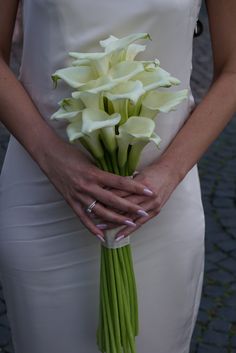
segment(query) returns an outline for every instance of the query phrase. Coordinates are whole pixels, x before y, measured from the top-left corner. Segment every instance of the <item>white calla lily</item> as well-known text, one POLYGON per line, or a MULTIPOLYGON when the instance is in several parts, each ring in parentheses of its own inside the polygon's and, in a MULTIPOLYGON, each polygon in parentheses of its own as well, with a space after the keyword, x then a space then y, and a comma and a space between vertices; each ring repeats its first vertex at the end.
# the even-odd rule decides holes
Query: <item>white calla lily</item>
POLYGON ((99 77, 98 79, 89 81, 87 84, 82 85, 79 89, 79 90, 93 93, 97 93, 110 90, 117 85, 122 82, 127 81, 135 75, 136 75, 144 70, 143 65, 137 62, 133 62, 129 61, 131 62, 122 62, 117 64, 110 69, 108 75, 106 76, 99 77))
POLYGON ((145 90, 147 91, 155 89, 159 87, 171 87, 172 85, 176 85, 180 83, 180 81, 174 77, 173 77, 166 71, 159 67, 150 71, 144 70, 146 71, 141 72, 134 76, 133 76, 132 80, 140 80, 143 84, 145 90))
POLYGON ((90 62, 91 67, 94 71, 98 77, 103 76, 107 74, 109 69, 109 56, 107 53, 103 52, 99 52, 93 53, 95 52, 90 53, 74 52, 69 52, 69 55, 74 58, 78 60, 86 60, 90 62))
POLYGON ((72 97, 76 99, 80 99, 83 103, 86 108, 99 109, 103 109, 104 107, 103 102, 103 98, 102 94, 97 93, 93 93, 85 91, 76 91, 72 92, 72 97))
POLYGON ((126 58, 124 58, 128 61, 133 61, 137 55, 138 54, 141 52, 145 51, 146 47, 146 45, 142 45, 133 43, 131 44, 127 47, 126 54, 126 58))
POLYGON ((103 42, 103 47, 105 48, 105 52, 109 52, 108 53, 123 49, 126 49, 129 45, 137 40, 146 39, 151 39, 149 34, 147 33, 135 33, 137 34, 132 34, 116 40, 114 38, 109 37, 109 39, 104 41, 103 42))
POLYGON ((60 107, 59 110, 54 113, 53 115, 49 118, 53 120, 54 119, 58 120, 62 119, 66 119, 70 121, 79 116, 84 108, 85 107, 83 103, 80 99, 66 98, 59 102, 60 107))
POLYGON ((130 99, 135 105, 139 98, 139 97, 145 93, 145 91, 141 82, 137 80, 138 81, 131 81, 123 82, 119 84, 109 91, 104 94, 109 100, 113 101, 123 99, 130 99))
POLYGON ((67 128, 67 132, 70 142, 73 142, 78 139, 81 139, 81 142, 86 144, 91 154, 103 164, 104 150, 100 140, 100 135, 104 144, 108 151, 112 153, 114 152, 117 146, 115 135, 115 125, 119 124, 120 115, 116 113, 112 115, 108 115, 105 111, 95 109, 85 108, 82 112, 82 116, 76 119, 69 124, 67 128))
POLYGON ((111 89, 117 85, 119 84, 119 80, 114 80, 110 77, 106 76, 105 76, 98 78, 99 79, 89 81, 88 83, 80 87, 80 91, 86 91, 90 93, 101 93, 102 91, 106 91, 111 89))
POLYGON ((120 125, 121 124, 123 124, 128 118, 128 114, 129 102, 131 102, 135 105, 140 97, 141 96, 145 93, 145 91, 141 82, 139 81, 126 81, 128 82, 123 82, 116 86, 111 90, 103 94, 106 97, 112 102, 114 111, 120 113, 121 117, 120 125))
POLYGON ((90 66, 90 60, 86 59, 77 59, 72 61, 72 66, 90 66))
POLYGON ((166 113, 170 111, 175 109, 177 105, 181 103, 186 98, 188 94, 188 91, 189 90, 185 89, 180 91, 174 92, 168 92, 150 91, 145 95, 142 101, 141 112, 140 110, 140 115, 145 116, 146 116, 153 119, 157 114, 158 112, 162 112, 166 113))
POLYGON ((125 165, 128 159, 129 172, 135 168, 139 160, 140 154, 143 149, 149 141, 154 141, 158 146, 161 140, 158 135, 156 135, 154 131, 155 127, 155 124, 153 120, 145 117, 137 116, 132 116, 127 120, 125 124, 119 126, 119 135, 117 135, 118 149, 118 160, 119 166, 121 170, 125 168, 125 165), (129 158, 128 155, 128 149, 130 144, 132 146, 129 153, 129 158))
POLYGON ((74 88, 78 88, 82 86, 86 83, 92 80, 96 79, 96 75, 95 75, 93 70, 88 66, 82 66, 78 67, 69 67, 64 69, 60 69, 58 70, 51 76, 56 86, 58 80, 61 79, 65 81, 68 85, 74 88))
POLYGON ((100 40, 99 43, 102 48, 103 48, 107 47, 110 43, 119 39, 119 38, 116 37, 112 35, 109 36, 109 37, 103 40, 100 40))

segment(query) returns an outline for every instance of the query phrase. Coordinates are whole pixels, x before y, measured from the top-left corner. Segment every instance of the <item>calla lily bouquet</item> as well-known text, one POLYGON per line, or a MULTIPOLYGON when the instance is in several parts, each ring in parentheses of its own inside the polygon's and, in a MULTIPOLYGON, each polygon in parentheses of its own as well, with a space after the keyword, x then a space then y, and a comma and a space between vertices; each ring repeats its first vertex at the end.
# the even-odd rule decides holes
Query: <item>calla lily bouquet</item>
MULTIPOLYGON (((134 42, 138 40, 144 40, 151 39, 148 33, 136 33, 122 38, 118 38, 112 35, 106 39, 99 42, 103 51, 95 53, 70 52, 69 55, 72 59, 71 66, 57 70, 52 76, 55 86, 61 79, 74 89, 70 97, 66 98, 59 102, 59 109, 50 118, 69 122, 66 129, 69 141, 73 143, 79 141, 92 156, 100 169, 123 176, 132 176, 137 167, 142 151, 148 143, 153 142, 158 147, 162 139, 155 132, 156 125, 154 120, 159 112, 166 113, 172 110, 187 97, 188 89, 172 92, 168 92, 159 89, 178 85, 180 81, 162 68, 158 59, 146 61, 136 60, 136 55, 145 50, 146 46, 134 42)), ((110 239, 115 236, 114 230, 106 230, 106 242, 101 248, 100 303, 99 325, 97 331, 97 341, 100 351, 104 353, 136 353, 135 338, 138 334, 138 305, 135 278, 130 245, 127 241, 120 245, 110 239)))

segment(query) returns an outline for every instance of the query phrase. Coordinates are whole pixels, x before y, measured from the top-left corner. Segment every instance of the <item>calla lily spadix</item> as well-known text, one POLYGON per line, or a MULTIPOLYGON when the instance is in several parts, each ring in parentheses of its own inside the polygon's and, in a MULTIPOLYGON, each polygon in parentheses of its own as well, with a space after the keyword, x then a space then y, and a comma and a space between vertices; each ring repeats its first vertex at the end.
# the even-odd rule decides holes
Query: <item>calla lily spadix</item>
MULTIPOLYGON (((146 45, 134 43, 138 40, 144 40, 151 39, 148 33, 136 33, 120 38, 112 35, 99 42, 103 51, 96 53, 85 53, 70 51, 71 66, 66 68, 57 70, 52 76, 54 83, 61 79, 69 86, 74 88, 71 98, 67 98, 59 102, 60 108, 52 115, 50 119, 66 119, 68 123, 66 130, 68 138, 71 143, 80 142, 86 150, 90 152, 98 167, 108 172, 123 176, 131 176, 138 167, 140 157, 143 150, 148 143, 152 142, 159 148, 161 139, 156 133, 156 125, 154 119, 159 112, 166 113, 172 110, 187 97, 187 90, 171 92, 166 92, 167 88, 178 85, 180 81, 169 73, 160 67, 160 61, 156 58, 149 60, 137 60, 136 56, 146 49, 146 45)), ((139 332, 138 307, 138 299, 129 237, 117 242, 113 239, 118 229, 110 229, 105 231, 105 242, 101 248, 100 296, 99 319, 97 330, 97 344, 100 351, 104 353, 136 353, 135 338, 139 332)))
POLYGON ((141 115, 154 119, 158 112, 168 113, 166 112, 168 112, 175 109, 177 105, 187 98, 188 89, 187 91, 187 89, 175 92, 169 92, 151 91, 147 92, 142 101, 142 102, 140 114, 141 115))

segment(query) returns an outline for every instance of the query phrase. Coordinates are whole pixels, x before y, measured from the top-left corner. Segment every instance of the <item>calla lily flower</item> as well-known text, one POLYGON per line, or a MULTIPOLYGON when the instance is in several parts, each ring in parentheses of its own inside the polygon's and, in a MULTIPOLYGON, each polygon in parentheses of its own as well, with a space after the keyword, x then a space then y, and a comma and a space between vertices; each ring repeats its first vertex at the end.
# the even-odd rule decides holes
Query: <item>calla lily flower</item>
POLYGON ((148 117, 152 119, 156 116, 157 113, 162 112, 166 113, 170 111, 175 109, 177 105, 181 103, 186 98, 188 94, 188 91, 189 90, 185 89, 180 91, 174 92, 168 92, 150 91, 143 97, 141 108, 140 115, 148 117))
POLYGON ((94 72, 96 73, 97 77, 103 76, 107 74, 109 69, 109 57, 108 53, 102 52, 90 53, 70 52, 69 51, 69 55, 74 58, 77 59, 74 63, 81 64, 81 61, 84 60, 88 62, 94 72))
POLYGON ((73 92, 72 93, 72 97, 76 99, 80 99, 86 108, 99 109, 104 109, 103 99, 103 95, 98 93, 93 93, 85 91, 75 91, 73 92))
POLYGON ((108 115, 105 111, 94 109, 86 108, 82 111, 82 115, 70 123, 67 127, 67 133, 70 142, 74 142, 75 140, 80 139, 89 147, 89 150, 96 159, 101 160, 104 158, 104 150, 100 141, 100 135, 102 138, 102 140, 107 149, 112 152, 116 149, 117 145, 115 137, 115 125, 119 124, 120 115, 116 113, 112 115, 108 115))
POLYGON ((158 146, 161 140, 159 136, 154 132, 155 128, 155 124, 153 120, 145 117, 137 116, 131 116, 124 124, 119 126, 119 135, 117 135, 118 149, 118 160, 119 166, 121 169, 125 168, 126 161, 129 168, 129 172, 134 171, 139 159, 141 152, 148 142, 152 141, 158 146), (128 149, 130 144, 132 146, 128 157, 128 149))
POLYGON ((170 87, 173 85, 178 85, 180 82, 177 78, 173 77, 166 71, 159 67, 155 69, 149 70, 145 70, 132 77, 132 80, 140 80, 143 84, 145 90, 147 91, 155 89, 159 87, 170 87))
POLYGON ((145 93, 145 91, 141 82, 139 81, 126 81, 128 82, 123 82, 116 86, 111 90, 105 93, 104 96, 108 98, 113 104, 113 107, 114 111, 120 113, 121 117, 120 125, 121 124, 123 124, 128 118, 128 105, 130 100, 134 105, 135 105, 140 97, 141 96, 145 93))
POLYGON ((93 93, 97 93, 110 90, 117 85, 122 82, 127 81, 131 78, 144 70, 143 64, 142 64, 138 62, 125 61, 120 63, 119 63, 112 67, 109 71, 108 75, 98 78, 99 79, 89 81, 87 84, 82 85, 79 89, 80 90, 89 92, 93 93))
POLYGON ((105 52, 109 52, 108 53, 116 51, 121 49, 125 49, 132 43, 137 40, 144 39, 151 39, 150 35, 147 33, 135 33, 137 34, 132 34, 116 40, 114 36, 110 36, 107 40, 101 41, 100 40, 100 44, 105 50, 105 52))
POLYGON ((60 107, 59 110, 54 113, 50 118, 50 119, 54 119, 58 120, 62 119, 66 119, 70 121, 71 121, 77 117, 79 116, 79 115, 85 107, 83 103, 80 99, 66 98, 59 102, 60 107))
POLYGON ((62 69, 57 70, 51 77, 55 84, 55 86, 57 85, 57 81, 60 79, 64 80, 68 85, 74 88, 78 88, 82 86, 86 83, 97 78, 97 77, 94 73, 94 71, 88 66, 80 66, 78 67, 70 67, 62 69))

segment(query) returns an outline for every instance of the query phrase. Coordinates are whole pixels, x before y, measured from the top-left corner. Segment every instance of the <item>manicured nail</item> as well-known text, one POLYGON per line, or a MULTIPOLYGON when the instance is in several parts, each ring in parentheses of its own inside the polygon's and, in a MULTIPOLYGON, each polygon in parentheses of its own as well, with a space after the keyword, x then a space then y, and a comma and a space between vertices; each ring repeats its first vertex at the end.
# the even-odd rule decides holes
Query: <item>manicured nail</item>
POLYGON ((150 189, 146 188, 143 189, 145 190, 143 190, 146 195, 153 195, 153 193, 150 189))
POLYGON ((143 216, 149 216, 149 214, 145 211, 140 209, 140 210, 137 211, 137 214, 143 216))
POLYGON ((125 220, 124 223, 130 226, 136 227, 136 224, 133 222, 129 220, 125 220))
POLYGON ((125 237, 125 235, 121 235, 119 236, 114 240, 118 242, 119 241, 125 237))
POLYGON ((108 225, 106 224, 97 224, 96 227, 98 227, 100 229, 107 229, 108 225))
POLYGON ((97 237, 103 242, 105 242, 105 240, 100 234, 96 234, 97 237))

